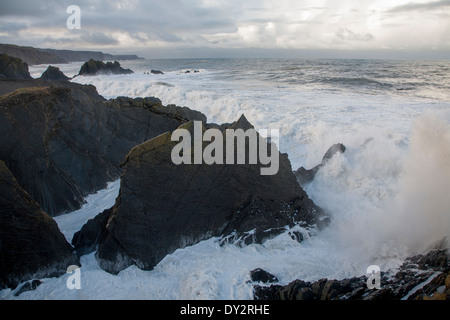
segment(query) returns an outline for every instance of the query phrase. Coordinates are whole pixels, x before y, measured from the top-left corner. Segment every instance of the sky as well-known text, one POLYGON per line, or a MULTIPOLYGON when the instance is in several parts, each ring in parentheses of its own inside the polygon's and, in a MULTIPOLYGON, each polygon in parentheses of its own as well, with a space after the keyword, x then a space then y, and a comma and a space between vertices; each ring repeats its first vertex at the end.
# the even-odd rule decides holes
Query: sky
POLYGON ((0 0, 0 43, 6 43, 45 48, 101 51, 116 54, 134 53, 146 58, 268 57, 292 57, 387 58, 450 59, 450 0, 300 0, 146 0, 103 1, 95 0, 0 0), (66 23, 71 14, 66 12, 69 5, 77 5, 80 9, 80 29, 69 29, 66 23))

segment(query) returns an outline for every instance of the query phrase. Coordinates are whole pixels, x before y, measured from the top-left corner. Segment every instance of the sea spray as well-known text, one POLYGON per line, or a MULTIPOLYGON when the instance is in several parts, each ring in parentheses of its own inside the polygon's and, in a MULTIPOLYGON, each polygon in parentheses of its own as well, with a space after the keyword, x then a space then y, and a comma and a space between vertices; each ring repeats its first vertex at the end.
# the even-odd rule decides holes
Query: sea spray
POLYGON ((428 249, 432 245, 445 238, 450 239, 450 110, 435 112, 428 112, 416 121, 410 145, 410 156, 407 161, 399 184, 399 190, 393 210, 396 215, 397 223, 391 225, 397 232, 398 240, 404 242, 412 250, 418 252, 428 249))
POLYGON ((343 136, 339 137, 347 143, 346 153, 335 155, 318 173, 314 181, 306 186, 306 190, 313 200, 328 211, 333 217, 331 224, 323 236, 328 238, 335 251, 347 255, 355 265, 362 265, 374 262, 381 264, 398 261, 410 255, 422 253, 445 237, 450 237, 450 180, 450 111, 429 112, 417 119, 407 146, 382 130, 377 133, 373 130, 369 139, 362 136, 352 138, 343 136), (367 139, 361 144, 362 138, 367 139))

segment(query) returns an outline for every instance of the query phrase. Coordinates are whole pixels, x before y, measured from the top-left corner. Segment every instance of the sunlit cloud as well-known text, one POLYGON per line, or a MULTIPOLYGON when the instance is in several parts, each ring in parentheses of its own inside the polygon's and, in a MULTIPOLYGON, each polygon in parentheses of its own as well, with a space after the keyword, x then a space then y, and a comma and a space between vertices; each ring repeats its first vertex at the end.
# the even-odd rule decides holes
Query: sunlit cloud
POLYGON ((2 7, 0 26, 0 41, 39 47, 48 46, 60 49, 70 49, 77 48, 99 50, 106 48, 117 51, 134 49, 141 51, 152 46, 160 48, 177 49, 182 52, 183 48, 236 49, 256 48, 275 50, 408 50, 431 50, 450 53, 450 0, 431 1, 385 0, 363 1, 356 0, 316 1, 272 0, 224 1, 220 0, 164 1, 142 1, 138 0, 116 1, 82 0, 78 1, 82 14, 82 30, 67 30, 66 25, 68 1, 41 1, 23 0, 9 2, 2 7))

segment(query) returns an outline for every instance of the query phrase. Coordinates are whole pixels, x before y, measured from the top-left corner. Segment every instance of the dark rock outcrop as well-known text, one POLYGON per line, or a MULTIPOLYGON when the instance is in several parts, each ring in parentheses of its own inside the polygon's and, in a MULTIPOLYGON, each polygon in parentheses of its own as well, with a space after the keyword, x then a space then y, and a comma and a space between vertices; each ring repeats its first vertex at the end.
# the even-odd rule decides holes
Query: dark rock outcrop
POLYGON ((152 68, 151 73, 154 74, 164 74, 162 71, 158 70, 153 70, 152 68))
POLYGON ((296 280, 286 285, 275 285, 266 286, 258 284, 254 286, 254 300, 424 300, 440 300, 445 299, 450 300, 450 263, 446 250, 434 249, 423 255, 419 255, 408 258, 397 270, 391 270, 387 272, 381 272, 381 287, 377 289, 369 289, 367 285, 368 280, 367 276, 355 277, 349 279, 337 280, 321 279, 312 283, 300 280, 296 280))
POLYGON ((129 69, 125 69, 121 67, 119 61, 109 62, 109 61, 105 63, 101 61, 91 59, 86 62, 81 66, 78 76, 82 75, 85 76, 103 74, 130 74, 134 72, 129 69))
POLYGON ((0 161, 0 288, 10 287, 14 288, 21 282, 35 278, 58 276, 66 272, 67 267, 74 264, 78 265, 79 261, 74 254, 73 249, 60 231, 56 223, 48 214, 41 210, 39 206, 19 185, 16 180, 3 161, 0 161))
POLYGON ((0 55, 0 74, 6 79, 33 79, 29 73, 28 69, 28 65, 20 59, 4 53, 0 55))
POLYGON ((68 210, 79 209, 86 195, 105 187, 107 182, 117 179, 121 172, 119 164, 131 148, 164 132, 175 129, 181 124, 190 120, 207 120, 201 113, 174 106, 164 107, 158 98, 121 98, 106 100, 96 92, 95 87, 61 81, 52 86, 22 88, 0 97, 0 143, 0 159, 3 159, 22 187, 40 204, 44 211, 53 216, 68 210))
POLYGON ((58 67, 50 66, 46 69, 46 71, 41 75, 40 79, 53 81, 56 80, 69 80, 69 76, 68 78, 63 72, 62 73, 58 67))
POLYGON ((106 228, 105 228, 108 221, 109 216, 111 213, 111 209, 107 209, 102 212, 92 219, 89 219, 83 226, 80 231, 76 232, 73 237, 71 242, 75 249, 77 254, 79 257, 83 255, 87 254, 96 250, 99 243, 102 242, 107 234, 106 228))
POLYGON ((301 167, 294 172, 295 176, 296 176, 299 183, 302 186, 309 182, 313 180, 319 169, 325 165, 327 161, 328 161, 337 153, 345 153, 346 148, 343 144, 339 143, 331 146, 324 155, 320 164, 310 169, 306 169, 303 167, 301 167))
POLYGON ((278 282, 279 280, 272 274, 260 268, 258 268, 251 271, 250 274, 251 281, 255 282, 270 283, 278 282))
MULTIPOLYGON (((221 236, 222 243, 233 242, 244 244, 254 242, 261 242, 268 238, 286 231, 288 227, 299 225, 306 227, 321 226, 326 224, 323 213, 308 197, 298 184, 292 170, 286 154, 279 154, 279 170, 275 175, 260 175, 261 164, 184 164, 176 165, 172 162, 171 153, 177 142, 171 141, 171 133, 167 132, 132 149, 121 164, 124 170, 121 180, 121 189, 115 205, 110 211, 106 226, 106 236, 92 238, 103 238, 99 241, 96 256, 100 266, 108 272, 115 273, 133 264, 143 269, 151 269, 163 258, 177 249, 194 244, 204 239, 214 236, 221 236)), ((251 126, 243 116, 238 121, 230 125, 230 129, 240 129, 247 130, 251 126)), ((190 122, 181 126, 185 129, 192 130, 194 123, 190 122)), ((75 241, 84 241, 80 236, 75 241)))

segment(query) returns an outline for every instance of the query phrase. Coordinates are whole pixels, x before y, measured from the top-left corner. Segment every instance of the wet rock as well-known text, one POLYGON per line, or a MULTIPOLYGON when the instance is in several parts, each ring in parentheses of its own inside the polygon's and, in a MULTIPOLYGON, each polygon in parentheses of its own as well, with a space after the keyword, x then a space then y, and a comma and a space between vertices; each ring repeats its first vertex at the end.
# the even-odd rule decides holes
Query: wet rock
MULTIPOLYGON (((120 194, 106 224, 107 235, 99 244, 96 256, 100 266, 109 272, 116 273, 133 263, 143 269, 151 269, 168 254, 178 249, 214 236, 221 236, 222 244, 239 241, 243 245, 254 242, 258 243, 283 232, 288 228, 299 224, 311 227, 322 224, 325 220, 318 220, 324 213, 307 196, 297 183, 286 154, 279 154, 279 171, 273 175, 260 175, 261 164, 188 164, 175 165, 171 158, 171 151, 178 142, 171 141, 171 132, 167 132, 132 149, 122 163, 124 172, 121 178, 120 194)), ((228 128, 245 129, 253 127, 242 117, 228 128)), ((182 125, 184 129, 193 130, 194 123, 182 125)), ((221 132, 225 141, 225 133, 221 132)))
POLYGON ((260 268, 259 268, 252 270, 250 273, 251 280, 255 282, 270 283, 278 282, 278 279, 272 274, 260 268))
POLYGON ((112 210, 108 209, 102 212, 92 219, 89 219, 83 226, 80 231, 76 232, 73 237, 71 242, 75 249, 78 257, 93 252, 97 249, 98 244, 103 240, 106 235, 106 231, 105 227, 111 211, 112 210))
POLYGON ((280 299, 289 300, 395 300, 450 299, 447 293, 448 289, 445 283, 449 273, 450 266, 446 249, 434 249, 423 255, 414 256, 406 259, 404 263, 397 269, 386 272, 381 272, 381 289, 369 289, 367 284, 368 278, 364 276, 340 280, 321 279, 312 283, 296 280, 284 286, 276 285, 266 286, 254 285, 254 299, 259 300, 276 300, 280 299), (426 261, 426 267, 422 264, 426 261))
POLYGON ((49 65, 45 72, 41 75, 40 79, 47 80, 52 80, 50 81, 59 80, 69 80, 69 76, 68 78, 63 72, 62 73, 58 67, 50 66, 49 65))
POLYGON ((32 79, 28 69, 28 64, 24 62, 20 59, 9 55, 3 52, 0 56, 0 75, 5 79, 32 79))
POLYGON ((38 87, 22 88, 0 97, 0 151, 0 155, 21 185, 44 210, 52 216, 78 209, 82 204, 86 195, 106 187, 107 182, 116 180, 121 174, 120 163, 131 148, 166 131, 175 129, 181 124, 193 119, 207 121, 203 114, 188 109, 174 106, 164 107, 159 99, 150 97, 133 99, 121 97, 116 99, 106 100, 98 94, 94 86, 57 81, 53 86, 45 85, 38 87))
POLYGON ((35 278, 50 277, 60 275, 66 272, 68 265, 79 264, 79 261, 73 253, 73 249, 60 231, 56 223, 48 214, 41 210, 39 206, 19 185, 16 180, 3 161, 0 161, 0 288, 8 287, 14 288, 22 282, 35 278))
POLYGON ((38 280, 34 279, 36 280, 28 281, 19 288, 14 294, 16 297, 20 295, 25 292, 34 290, 42 284, 42 281, 38 280))
POLYGON ((152 74, 164 74, 162 71, 158 70, 153 70, 152 68, 151 73, 152 74))
POLYGON ((296 176, 299 183, 302 186, 312 181, 320 168, 324 166, 335 154, 340 153, 345 153, 346 148, 343 144, 339 143, 331 146, 324 155, 320 164, 310 169, 308 169, 301 167, 294 172, 295 176, 296 176))
POLYGON ((81 66, 78 76, 83 75, 85 76, 103 74, 130 74, 134 72, 129 69, 125 69, 121 67, 119 61, 109 62, 111 61, 105 62, 91 59, 86 62, 81 66))

